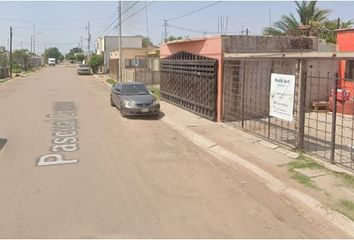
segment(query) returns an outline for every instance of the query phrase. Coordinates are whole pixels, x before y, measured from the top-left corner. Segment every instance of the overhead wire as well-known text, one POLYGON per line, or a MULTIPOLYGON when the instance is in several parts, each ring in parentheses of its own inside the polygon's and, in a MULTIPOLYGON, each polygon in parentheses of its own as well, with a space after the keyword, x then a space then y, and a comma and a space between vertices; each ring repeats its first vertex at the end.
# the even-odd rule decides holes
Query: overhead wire
POLYGON ((214 34, 218 32, 205 31, 201 30, 196 30, 183 27, 176 26, 174 25, 168 24, 168 26, 176 29, 183 30, 191 32, 199 33, 210 34, 214 34))
POLYGON ((151 5, 152 4, 155 2, 150 2, 150 3, 141 8, 135 12, 124 19, 123 18, 122 23, 126 21, 140 12, 151 5))
MULTIPOLYGON (((197 33, 210 34, 218 34, 219 32, 210 31, 206 31, 194 29, 187 28, 173 25, 169 24, 168 25, 168 26, 173 28, 186 31, 191 32, 197 33)), ((233 34, 237 33, 237 34, 241 33, 242 34, 246 32, 247 31, 227 31, 229 32, 224 32, 222 33, 229 34, 233 34)), ((251 31, 248 31, 248 33, 251 33, 251 31)))
POLYGON ((175 17, 167 19, 165 20, 170 21, 171 21, 179 19, 190 15, 206 9, 215 5, 223 1, 217 1, 213 3, 208 5, 192 11, 182 15, 175 17))
MULTIPOLYGON (((69 19, 58 19, 54 20, 54 19, 45 20, 45 22, 67 22, 82 21, 99 20, 111 19, 109 18, 111 17, 101 17, 97 18, 87 18, 69 19)), ((37 19, 20 19, 4 18, 0 18, 0 21, 8 21, 15 22, 13 21, 22 22, 36 22, 38 21, 43 22, 43 20, 37 19)))
POLYGON ((134 3, 126 9, 124 9, 124 12, 123 10, 122 15, 124 15, 126 13, 132 8, 140 2, 138 1, 137 1, 134 3))
POLYGON ((148 41, 150 41, 149 27, 148 22, 148 18, 147 5, 146 0, 145 1, 145 10, 146 22, 145 20, 146 24, 146 28, 148 41))

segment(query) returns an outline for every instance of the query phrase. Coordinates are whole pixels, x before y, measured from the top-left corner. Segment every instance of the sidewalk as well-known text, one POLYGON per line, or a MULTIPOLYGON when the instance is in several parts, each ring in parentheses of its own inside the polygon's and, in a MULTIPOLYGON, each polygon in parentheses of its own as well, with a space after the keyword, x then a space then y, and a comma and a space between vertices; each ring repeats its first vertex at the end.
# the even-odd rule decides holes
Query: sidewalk
POLYGON ((274 192, 283 196, 289 200, 303 205, 310 208, 329 220, 333 221, 336 225, 354 236, 354 174, 343 169, 315 159, 291 151, 223 123, 218 123, 212 122, 180 108, 163 101, 161 103, 161 110, 166 116, 161 120, 169 125, 192 142, 218 159, 222 162, 230 166, 238 169, 243 167, 252 174, 257 176, 268 188, 274 192))

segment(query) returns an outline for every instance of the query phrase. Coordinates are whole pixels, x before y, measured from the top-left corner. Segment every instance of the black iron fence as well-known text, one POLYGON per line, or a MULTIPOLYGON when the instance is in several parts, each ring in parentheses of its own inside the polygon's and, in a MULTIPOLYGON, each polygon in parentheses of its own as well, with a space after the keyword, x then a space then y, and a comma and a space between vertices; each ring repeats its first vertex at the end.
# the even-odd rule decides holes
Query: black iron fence
POLYGON ((167 58, 161 59, 161 78, 160 91, 162 99, 193 112, 205 118, 212 120, 216 120, 217 78, 217 60, 200 56, 185 52, 180 52, 167 58))
POLYGON ((247 131, 281 144, 316 155, 354 171, 354 100, 347 91, 348 87, 344 83, 352 84, 348 80, 340 77, 339 66, 339 61, 331 59, 284 59, 275 58, 257 59, 233 59, 225 59, 224 65, 223 108, 223 121, 247 131), (282 74, 294 76, 295 80, 292 105, 293 109, 291 118, 286 120, 269 113, 275 103, 274 96, 271 92, 272 74, 282 74))

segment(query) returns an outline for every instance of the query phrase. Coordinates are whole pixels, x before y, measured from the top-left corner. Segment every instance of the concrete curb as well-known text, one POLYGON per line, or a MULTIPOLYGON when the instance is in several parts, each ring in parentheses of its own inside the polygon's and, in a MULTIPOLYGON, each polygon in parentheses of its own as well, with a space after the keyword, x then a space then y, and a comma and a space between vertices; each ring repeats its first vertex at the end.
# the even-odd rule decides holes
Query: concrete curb
POLYGON ((266 186, 270 190, 287 198, 296 203, 299 203, 315 212, 329 221, 342 230, 350 236, 354 236, 354 222, 345 216, 333 210, 311 197, 287 185, 283 182, 264 170, 220 146, 216 143, 186 128, 178 123, 173 121, 166 116, 161 120, 197 146, 227 165, 236 168, 234 165, 236 164, 247 169, 258 177, 266 186))
POLYGON ((102 81, 101 77, 100 79, 98 75, 94 74, 92 76, 104 83, 110 88, 112 88, 112 85, 110 83, 106 82, 107 81, 103 79, 102 81))

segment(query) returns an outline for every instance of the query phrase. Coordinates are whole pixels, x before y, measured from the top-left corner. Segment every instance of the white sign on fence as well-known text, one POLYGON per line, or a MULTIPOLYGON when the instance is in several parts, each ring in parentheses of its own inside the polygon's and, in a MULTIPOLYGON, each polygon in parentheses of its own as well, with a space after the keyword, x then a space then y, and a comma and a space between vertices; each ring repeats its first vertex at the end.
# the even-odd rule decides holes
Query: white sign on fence
POLYGON ((295 75, 288 75, 272 73, 271 76, 270 102, 270 110, 269 114, 272 116, 289 121, 293 120, 294 93, 295 87, 295 75))

